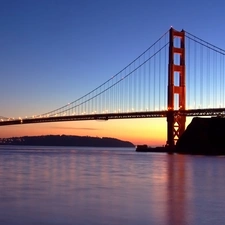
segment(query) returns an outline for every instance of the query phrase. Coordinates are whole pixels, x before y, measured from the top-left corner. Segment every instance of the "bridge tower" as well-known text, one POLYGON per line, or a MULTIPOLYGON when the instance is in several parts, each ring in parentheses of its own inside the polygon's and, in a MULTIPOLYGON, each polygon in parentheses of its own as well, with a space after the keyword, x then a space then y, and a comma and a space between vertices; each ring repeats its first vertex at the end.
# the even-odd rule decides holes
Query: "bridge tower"
POLYGON ((173 148, 181 135, 185 130, 186 116, 179 115, 179 110, 185 110, 186 100, 185 74, 185 34, 184 30, 180 31, 177 31, 172 28, 170 29, 169 52, 168 78, 168 104, 167 127, 167 141, 166 146, 173 148), (178 110, 178 114, 174 114, 174 110, 178 110))

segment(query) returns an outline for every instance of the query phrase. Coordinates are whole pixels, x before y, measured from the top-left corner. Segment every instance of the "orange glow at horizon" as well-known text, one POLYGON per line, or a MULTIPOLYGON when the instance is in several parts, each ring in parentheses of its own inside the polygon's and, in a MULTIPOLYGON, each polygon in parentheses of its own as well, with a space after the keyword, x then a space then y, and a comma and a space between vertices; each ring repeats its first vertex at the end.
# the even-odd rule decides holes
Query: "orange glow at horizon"
MULTIPOLYGON (((167 136, 167 131, 166 118, 159 118, 155 119, 151 118, 152 119, 126 119, 122 120, 96 121, 87 121, 65 122, 46 123, 40 124, 15 125, 9 126, 2 126, 0 138, 27 136, 55 135, 63 135, 61 134, 70 135, 86 136, 99 137, 106 137, 115 138, 126 141, 131 141, 134 145, 141 144, 145 144, 154 146, 158 146, 165 145, 167 136)), ((191 121, 188 119, 186 123, 187 124, 191 121)))

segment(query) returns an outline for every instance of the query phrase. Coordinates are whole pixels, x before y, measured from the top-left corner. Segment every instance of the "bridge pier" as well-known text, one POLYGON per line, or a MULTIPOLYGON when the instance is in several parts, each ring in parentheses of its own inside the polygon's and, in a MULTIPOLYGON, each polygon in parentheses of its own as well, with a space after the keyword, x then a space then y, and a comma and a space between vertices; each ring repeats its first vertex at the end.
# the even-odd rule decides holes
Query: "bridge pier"
POLYGON ((185 130, 186 116, 177 114, 175 116, 174 110, 186 110, 186 98, 185 75, 185 34, 184 30, 180 31, 180 32, 175 30, 172 28, 170 29, 169 52, 168 77, 168 103, 167 126, 167 141, 166 146, 170 148, 170 149, 174 149, 176 143, 179 138, 185 130), (175 46, 175 37, 179 42, 178 46, 175 46))

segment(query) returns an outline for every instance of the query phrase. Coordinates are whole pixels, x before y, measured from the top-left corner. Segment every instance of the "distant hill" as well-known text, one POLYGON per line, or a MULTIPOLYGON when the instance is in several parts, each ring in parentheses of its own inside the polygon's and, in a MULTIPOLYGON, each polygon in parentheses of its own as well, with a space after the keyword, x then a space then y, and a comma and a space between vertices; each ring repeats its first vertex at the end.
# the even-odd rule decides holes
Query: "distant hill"
POLYGON ((135 147, 132 143, 127 141, 123 141, 118 139, 106 137, 99 138, 99 137, 80 136, 66 135, 47 135, 43 136, 25 136, 21 137, 1 138, 0 141, 0 145, 20 145, 41 146, 78 146, 97 147, 135 147))

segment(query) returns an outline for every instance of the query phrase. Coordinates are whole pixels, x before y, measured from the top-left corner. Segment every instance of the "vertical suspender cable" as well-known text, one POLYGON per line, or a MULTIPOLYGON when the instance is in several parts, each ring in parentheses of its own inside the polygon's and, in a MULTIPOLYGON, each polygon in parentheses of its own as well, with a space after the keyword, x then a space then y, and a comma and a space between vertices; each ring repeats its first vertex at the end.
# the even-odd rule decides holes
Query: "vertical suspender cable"
POLYGON ((222 103, 223 107, 225 107, 224 100, 224 82, 225 70, 224 63, 225 59, 224 61, 224 56, 222 57, 221 55, 222 59, 222 74, 221 72, 222 76, 222 103))
POLYGON ((200 49, 200 62, 201 60, 200 69, 200 105, 202 109, 203 103, 203 87, 204 83, 203 74, 203 47, 201 44, 200 49))
MULTIPOLYGON (((148 91, 149 89, 148 94, 148 103, 149 107, 148 105, 149 111, 151 111, 151 67, 150 62, 151 62, 149 59, 148 67, 148 78, 149 76, 148 81, 149 81, 148 84, 148 91)), ((149 51, 149 57, 150 59, 150 49, 149 51)))
POLYGON ((214 68, 214 97, 215 103, 214 107, 218 107, 217 102, 217 79, 219 78, 217 72, 217 62, 218 64, 217 59, 217 52, 214 52, 214 61, 215 59, 214 65, 215 63, 214 68))
POLYGON ((101 102, 102 98, 102 95, 100 94, 101 92, 101 88, 100 86, 99 92, 97 97, 98 101, 98 103, 100 110, 99 109, 100 113, 102 113, 102 100, 101 102))
POLYGON ((117 102, 116 100, 117 108, 117 112, 119 112, 120 106, 120 100, 119 96, 120 88, 119 87, 120 83, 119 83, 121 72, 120 72, 118 78, 117 79, 116 90, 117 88, 116 94, 117 92, 117 102))
POLYGON ((195 104, 194 102, 194 107, 195 109, 197 105, 196 90, 196 83, 197 77, 196 68, 197 70, 196 65, 197 58, 196 55, 196 41, 194 44, 194 72, 195 70, 194 75, 194 100, 195 104))
POLYGON ((220 100, 219 104, 220 106, 218 107, 222 108, 223 107, 222 96, 223 83, 222 68, 222 55, 220 55, 220 72, 219 70, 220 78, 220 92, 219 90, 220 96, 220 100))
POLYGON ((106 84, 104 84, 104 89, 103 102, 104 108, 102 109, 106 110, 107 109, 106 104, 106 98, 108 91, 104 91, 106 90, 106 84))
MULTIPOLYGON (((154 96, 153 105, 153 110, 155 110, 155 86, 156 88, 155 79, 156 81, 155 74, 155 56, 153 62, 154 63, 153 68, 154 68, 153 71, 154 75, 153 84, 153 96, 154 94, 153 98, 154 96)), ((155 53, 155 44, 154 46, 154 55, 155 53)))
POLYGON ((210 75, 209 77, 210 69, 210 56, 209 47, 207 50, 207 73, 206 71, 207 79, 207 87, 206 91, 207 89, 206 93, 207 99, 206 97, 207 101, 207 107, 209 107, 210 103, 210 75))
MULTIPOLYGON (((138 110, 141 111, 141 105, 142 97, 141 93, 142 93, 141 87, 142 81, 142 70, 141 72, 142 68, 143 67, 140 67, 138 68, 139 74, 138 78, 139 76, 138 82, 139 86, 138 84, 138 91, 139 99, 138 104, 139 102, 138 110)), ((142 65, 141 64, 141 58, 139 58, 139 62, 138 66, 142 65)))
MULTIPOLYGON (((159 88, 158 86, 159 90, 159 104, 158 102, 159 106, 159 110, 161 110, 162 106, 161 108, 161 101, 160 103, 161 95, 160 97, 161 87, 160 89, 161 85, 161 65, 162 67, 161 62, 161 50, 159 53, 158 59, 159 57, 158 64, 158 70, 159 84, 159 88)), ((159 41, 159 49, 161 49, 161 45, 159 41)))
POLYGON ((208 79, 209 85, 208 83, 209 89, 208 88, 209 92, 208 90, 209 95, 209 107, 212 108, 211 103, 212 105, 211 98, 211 94, 212 96, 211 91, 211 54, 210 49, 208 50, 209 54, 209 68, 208 72, 209 80, 208 79))
POLYGON ((129 66, 129 75, 130 73, 129 80, 130 80, 129 85, 129 106, 128 104, 129 108, 128 110, 130 110, 128 111, 132 110, 133 102, 132 98, 133 100, 133 91, 132 87, 134 86, 132 86, 133 82, 133 72, 131 75, 131 66, 129 66))
POLYGON ((215 108, 215 101, 214 97, 215 99, 215 95, 214 91, 215 93, 214 89, 216 77, 215 76, 215 61, 214 63, 215 59, 214 60, 215 56, 215 52, 213 51, 212 51, 212 74, 211 72, 212 80, 212 108, 215 108))
MULTIPOLYGON (((116 111, 115 110, 115 90, 114 85, 112 89, 111 89, 113 101, 112 100, 113 103, 112 112, 116 111)), ((112 86, 114 83, 114 79, 112 79, 112 86)))
MULTIPOLYGON (((134 110, 138 111, 137 110, 137 104, 136 106, 137 102, 137 95, 136 91, 137 79, 137 72, 135 69, 134 74, 134 87, 133 85, 134 89, 134 110)), ((135 61, 134 63, 134 70, 135 68, 135 61)))
MULTIPOLYGON (((141 68, 142 67, 138 68, 138 73, 139 71, 138 78, 139 76, 138 83, 138 95, 139 97, 138 104, 139 102, 138 106, 138 110, 141 111, 141 96, 142 98, 141 93, 141 87, 142 79, 141 68)), ((138 67, 139 67, 141 63, 141 62, 139 57, 139 62, 138 67)))
POLYGON ((129 74, 128 79, 127 94, 127 105, 126 110, 129 111, 129 107, 131 106, 130 98, 131 100, 130 91, 130 87, 131 83, 130 85, 131 81, 130 69, 130 65, 128 71, 129 74))
MULTIPOLYGON (((143 85, 143 109, 145 112, 147 107, 146 102, 146 65, 147 61, 143 66, 144 66, 143 71, 144 76, 143 77, 143 82, 144 80, 143 85)), ((145 53, 144 55, 144 62, 146 60, 145 53)))
POLYGON ((123 113, 124 107, 124 82, 123 77, 125 77, 125 73, 126 69, 122 72, 121 73, 121 77, 122 81, 120 82, 121 84, 120 92, 121 106, 121 110, 123 113))

